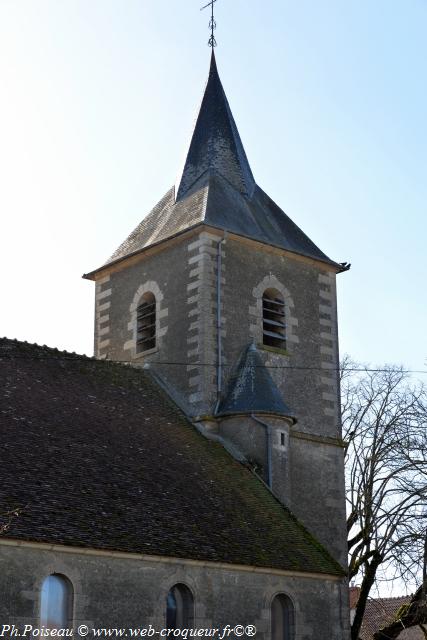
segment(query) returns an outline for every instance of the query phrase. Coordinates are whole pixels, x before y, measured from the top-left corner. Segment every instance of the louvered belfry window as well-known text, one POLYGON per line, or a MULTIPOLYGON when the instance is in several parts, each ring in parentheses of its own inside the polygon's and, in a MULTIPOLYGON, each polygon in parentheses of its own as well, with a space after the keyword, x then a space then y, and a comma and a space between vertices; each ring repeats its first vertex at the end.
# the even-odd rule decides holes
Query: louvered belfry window
POLYGON ((269 289, 264 292, 262 301, 263 305, 263 344, 269 346, 284 349, 286 348, 286 329, 285 304, 282 295, 277 291, 273 289, 269 289))
POLYGON ((141 353, 156 347, 156 301, 155 296, 151 293, 146 293, 141 300, 141 302, 137 309, 137 334, 136 341, 137 353, 141 353))

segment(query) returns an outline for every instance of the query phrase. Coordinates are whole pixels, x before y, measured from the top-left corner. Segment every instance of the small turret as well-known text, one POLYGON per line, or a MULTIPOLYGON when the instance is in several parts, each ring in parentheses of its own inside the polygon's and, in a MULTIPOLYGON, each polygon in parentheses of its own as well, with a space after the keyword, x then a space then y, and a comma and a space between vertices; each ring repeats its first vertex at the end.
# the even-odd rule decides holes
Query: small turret
POLYGON ((269 373, 256 346, 253 342, 243 351, 234 372, 230 378, 225 396, 219 406, 217 417, 219 421, 218 432, 220 436, 234 445, 245 457, 283 503, 288 505, 290 500, 289 457, 289 439, 291 426, 296 423, 295 415, 285 402, 281 393, 269 373))

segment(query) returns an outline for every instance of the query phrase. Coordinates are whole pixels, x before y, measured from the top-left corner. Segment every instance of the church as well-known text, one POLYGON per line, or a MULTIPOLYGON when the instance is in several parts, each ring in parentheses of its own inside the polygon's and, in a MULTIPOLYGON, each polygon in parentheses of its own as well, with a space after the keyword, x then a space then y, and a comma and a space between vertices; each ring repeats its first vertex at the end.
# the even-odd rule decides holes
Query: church
POLYGON ((221 82, 213 49, 208 79, 184 164, 174 185, 105 263, 83 277, 95 283, 95 352, 92 358, 5 338, 0 340, 1 386, 0 439, 0 637, 30 636, 36 629, 73 630, 74 637, 95 637, 103 628, 130 637, 132 629, 152 629, 154 634, 186 638, 185 630, 196 629, 211 637, 255 637, 265 640, 346 640, 349 636, 348 582, 346 572, 345 494, 339 396, 336 276, 349 267, 327 257, 256 183, 221 82))

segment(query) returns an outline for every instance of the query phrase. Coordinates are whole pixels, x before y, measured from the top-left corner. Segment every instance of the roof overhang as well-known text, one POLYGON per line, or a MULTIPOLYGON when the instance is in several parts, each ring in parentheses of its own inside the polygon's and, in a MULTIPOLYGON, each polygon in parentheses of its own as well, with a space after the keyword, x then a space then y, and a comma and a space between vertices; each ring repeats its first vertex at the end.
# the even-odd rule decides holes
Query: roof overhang
POLYGON ((279 254, 287 256, 291 258, 315 265, 323 270, 329 271, 333 271, 337 274, 350 270, 350 264, 346 263, 338 263, 334 261, 323 260, 295 252, 285 249, 277 244, 264 243, 249 236, 238 234, 227 229, 209 225, 203 222, 200 222, 169 237, 149 245, 127 255, 107 263, 99 268, 87 273, 83 274, 82 278, 85 279, 95 281, 101 278, 106 274, 112 271, 122 270, 129 263, 138 261, 138 258, 142 259, 158 251, 187 237, 191 237, 199 230, 218 231, 220 236, 226 233, 228 238, 250 243, 279 254))

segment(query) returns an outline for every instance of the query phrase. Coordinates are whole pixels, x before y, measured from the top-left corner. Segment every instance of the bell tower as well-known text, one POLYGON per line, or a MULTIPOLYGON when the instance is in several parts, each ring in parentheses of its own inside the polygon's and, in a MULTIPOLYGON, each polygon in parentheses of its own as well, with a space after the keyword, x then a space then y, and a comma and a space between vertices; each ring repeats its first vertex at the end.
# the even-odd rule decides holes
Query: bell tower
POLYGON ((213 50, 208 79, 186 158, 176 182, 103 266, 83 276, 96 282, 95 357, 123 361, 146 368, 208 437, 219 439, 255 469, 272 490, 344 566, 346 561, 344 482, 339 399, 336 276, 348 266, 330 260, 256 183, 218 73, 213 50))

